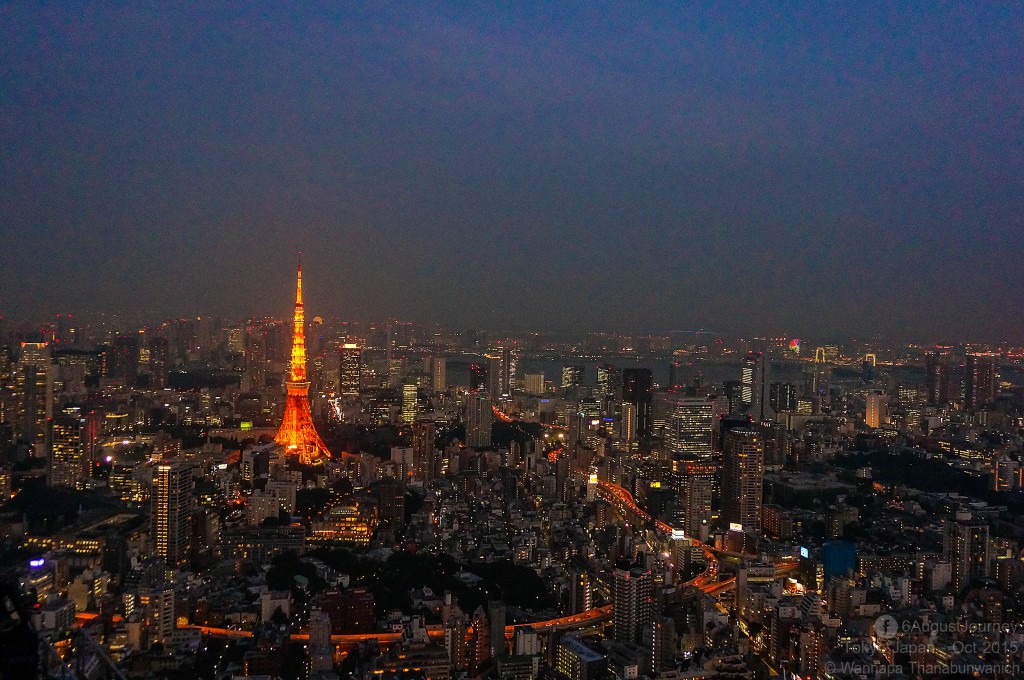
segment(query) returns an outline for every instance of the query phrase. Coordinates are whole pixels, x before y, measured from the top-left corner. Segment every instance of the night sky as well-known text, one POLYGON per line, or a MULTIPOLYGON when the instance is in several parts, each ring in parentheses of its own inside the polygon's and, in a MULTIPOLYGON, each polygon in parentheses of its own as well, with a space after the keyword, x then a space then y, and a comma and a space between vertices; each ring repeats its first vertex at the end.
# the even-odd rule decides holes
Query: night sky
POLYGON ((234 3, 219 10, 182 10, 183 3, 4 3, 0 15, 0 314, 19 317, 89 309, 288 316, 297 251, 303 251, 308 313, 359 319, 397 318, 494 329, 662 331, 703 327, 728 332, 966 339, 1024 338, 1024 5, 1018 2, 666 3, 473 3, 452 4, 234 3))

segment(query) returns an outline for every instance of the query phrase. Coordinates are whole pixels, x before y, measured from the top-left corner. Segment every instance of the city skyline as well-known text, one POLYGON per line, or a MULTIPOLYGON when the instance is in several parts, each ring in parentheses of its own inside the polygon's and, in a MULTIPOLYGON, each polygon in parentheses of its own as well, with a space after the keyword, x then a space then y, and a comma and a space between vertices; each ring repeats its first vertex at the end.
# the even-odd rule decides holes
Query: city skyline
POLYGON ((150 7, 88 12, 68 2, 39 9, 13 6, 0 18, 9 97, 5 97, 0 225, 9 246, 0 257, 1 315, 22 318, 39 311, 152 309, 159 314, 279 315, 288 307, 282 253, 306 252, 310 294, 324 316, 402 318, 459 327, 640 332, 704 326, 740 334, 777 334, 805 328, 823 336, 897 335, 934 338, 1021 339, 1013 311, 1024 304, 1011 272, 1020 254, 1022 141, 1019 34, 1024 18, 1018 6, 809 9, 796 4, 771 7, 580 8, 440 6, 291 10, 265 6, 233 10, 164 12, 150 7))
POLYGON ((1024 3, 591 2, 95 3, 0 3, 0 421, 0 678, 375 680, 835 680, 1024 677, 1024 290, 1018 276, 1024 240, 1024 3))

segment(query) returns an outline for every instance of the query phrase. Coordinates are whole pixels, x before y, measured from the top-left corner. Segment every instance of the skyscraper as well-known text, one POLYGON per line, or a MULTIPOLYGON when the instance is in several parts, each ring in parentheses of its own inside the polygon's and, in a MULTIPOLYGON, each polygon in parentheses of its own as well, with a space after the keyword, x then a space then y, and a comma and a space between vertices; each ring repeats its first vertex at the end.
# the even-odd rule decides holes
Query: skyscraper
POLYGON ((48 430, 48 421, 53 416, 54 396, 54 371, 50 349, 48 343, 22 342, 19 358, 14 368, 14 381, 16 396, 16 422, 19 435, 33 445, 37 456, 44 455, 48 430))
POLYGON ((797 393, 796 386, 791 383, 787 383, 771 382, 769 389, 769 405, 773 411, 777 412, 782 411, 796 411, 798 398, 797 393))
POLYGON ((677 361, 672 361, 669 365, 669 379, 667 387, 670 390, 675 392, 684 390, 686 387, 687 367, 683 362, 677 361))
POLYGON ((470 363, 469 372, 469 391, 476 391, 487 390, 488 386, 488 366, 479 362, 470 363))
POLYGON ((407 380, 402 384, 402 396, 401 417, 403 422, 410 423, 415 420, 418 410, 418 401, 417 386, 415 381, 407 380))
POLYGON ((665 443, 669 451, 677 456, 693 456, 701 458, 711 458, 712 452, 713 403, 704 398, 677 396, 669 402, 666 418, 665 443))
POLYGON ((741 376, 741 400, 746 406, 746 412, 757 423, 775 419, 775 414, 770 406, 769 379, 769 362, 766 354, 759 352, 752 352, 744 359, 741 376))
POLYGON ((968 411, 979 411, 995 400, 995 388, 997 357, 989 354, 968 354, 966 360, 965 393, 965 405, 968 411))
POLYGON ((354 343, 344 343, 339 348, 339 394, 346 396, 357 396, 361 385, 361 347, 354 343))
POLYGON ((289 379, 286 383, 287 397, 284 416, 274 441, 285 447, 287 455, 296 457, 302 464, 320 463, 330 458, 330 454, 316 430, 312 420, 308 393, 310 385, 307 379, 306 366, 304 307, 302 295, 302 270, 299 264, 297 276, 297 284, 293 323, 293 335, 289 379))
POLYGON ((620 387, 621 379, 620 371, 615 367, 609 364, 602 364, 597 367, 597 384, 599 397, 610 397, 616 395, 620 387))
POLYGON ((615 640, 622 642, 645 644, 645 631, 650 630, 654 612, 653 595, 653 579, 651 571, 635 567, 630 569, 618 568, 613 571, 613 636, 615 640))
POLYGON ((889 421, 888 410, 888 396, 876 391, 867 392, 866 398, 865 423, 872 428, 878 428, 889 421))
POLYGON ((584 367, 579 365, 567 365, 562 368, 561 388, 565 390, 570 390, 575 389, 582 384, 584 375, 584 367))
POLYGON ((530 395, 543 395, 545 392, 545 377, 543 373, 525 374, 524 385, 526 393, 530 395))
POLYGON ((737 429, 729 429, 723 433, 722 520, 728 525, 739 524, 743 530, 760 532, 763 495, 764 463, 764 448, 760 433, 751 430, 737 429))
POLYGON ((477 393, 470 393, 467 398, 466 417, 466 447, 487 447, 491 445, 491 431, 493 420, 493 413, 491 400, 485 394, 477 393))
POLYGON ((83 418, 66 414, 60 414, 52 419, 50 423, 50 485, 77 488, 80 480, 86 473, 83 436, 83 418))
POLYGON ((150 336, 147 340, 147 345, 149 353, 148 362, 148 371, 150 375, 150 386, 155 389, 163 389, 166 387, 169 364, 169 347, 168 338, 161 336, 150 336))
POLYGON ((425 484, 433 480, 439 472, 438 468, 439 458, 436 446, 437 428, 435 423, 431 421, 418 421, 413 424, 412 433, 412 443, 415 474, 425 484))
POLYGON ((618 438, 627 444, 636 440, 636 429, 637 425, 636 412, 636 407, 630 403, 625 401, 618 404, 618 415, 617 419, 618 429, 618 438))
POLYGON ((989 546, 989 526, 987 521, 973 518, 970 512, 956 512, 955 519, 947 521, 947 534, 948 556, 952 564, 952 586, 957 591, 961 591, 973 581, 988 578, 991 564, 991 556, 989 546))
POLYGON ((950 402, 950 367, 947 357, 938 351, 934 351, 926 354, 925 360, 926 384, 929 405, 944 405, 950 402))
POLYGON ((443 392, 447 390, 447 361, 445 357, 435 356, 432 360, 432 383, 434 392, 443 392))
POLYGON ((505 368, 502 355, 492 355, 487 357, 487 385, 488 393, 493 403, 497 403, 506 392, 503 391, 505 374, 505 368))
POLYGON ((653 382, 651 370, 644 368, 631 368, 623 370, 623 400, 633 405, 636 412, 636 437, 640 440, 648 439, 652 434, 652 416, 653 382))
POLYGON ((688 537, 699 537, 701 526, 711 521, 713 489, 718 470, 714 463, 699 461, 672 461, 673 484, 676 495, 676 511, 672 524, 674 528, 682 528, 688 537))
POLYGON ((160 462, 155 466, 151 496, 151 516, 153 540, 156 554, 170 566, 177 566, 185 564, 189 555, 191 532, 191 518, 194 500, 191 465, 183 463, 160 462))

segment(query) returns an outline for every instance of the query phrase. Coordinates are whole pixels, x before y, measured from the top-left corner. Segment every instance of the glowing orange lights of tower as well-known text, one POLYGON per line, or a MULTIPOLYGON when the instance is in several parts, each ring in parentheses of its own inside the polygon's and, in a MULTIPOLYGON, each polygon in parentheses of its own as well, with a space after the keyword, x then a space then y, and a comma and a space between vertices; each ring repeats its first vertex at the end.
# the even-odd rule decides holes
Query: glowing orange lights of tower
POLYGON ((281 425, 275 437, 275 441, 285 447, 288 456, 297 456, 300 463, 309 465, 322 462, 330 458, 330 454, 316 430, 312 420, 308 395, 310 384, 307 380, 304 327, 304 306, 302 296, 302 273, 300 264, 298 268, 290 372, 289 379, 286 383, 287 394, 285 410, 281 425))

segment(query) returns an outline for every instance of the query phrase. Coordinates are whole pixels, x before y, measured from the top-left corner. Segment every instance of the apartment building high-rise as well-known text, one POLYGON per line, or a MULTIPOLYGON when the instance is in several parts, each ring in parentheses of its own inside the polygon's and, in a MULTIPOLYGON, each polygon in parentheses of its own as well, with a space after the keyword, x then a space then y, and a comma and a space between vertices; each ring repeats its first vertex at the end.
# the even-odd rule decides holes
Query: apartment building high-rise
POLYGON ((979 411, 995 400, 995 392, 997 357, 989 354, 968 354, 966 358, 965 391, 965 406, 968 411, 979 411))
POLYGON ((192 472, 192 465, 180 462, 160 462, 154 468, 151 496, 151 532, 156 555, 162 559, 170 566, 178 566, 187 563, 191 542, 191 519, 194 503, 192 472))
POLYGON ((631 643, 646 644, 645 633, 650 630, 654 612, 653 593, 653 576, 650 570, 637 567, 627 569, 618 567, 613 573, 613 636, 616 641, 631 643))
POLYGON ((358 395, 361 385, 362 357, 362 349, 357 343, 343 343, 339 348, 339 379, 338 392, 344 396, 354 396, 358 395))
POLYGON ((871 391, 866 394, 865 423, 872 428, 879 428, 884 424, 888 423, 889 419, 888 408, 889 396, 876 391, 871 391))
POLYGON ((432 371, 432 387, 434 392, 443 392, 447 390, 447 360, 445 357, 433 356, 431 365, 432 371))
POLYGON ((412 428, 412 443, 414 466, 414 475, 425 484, 434 480, 439 473, 438 465, 440 460, 439 452, 436 447, 437 427, 433 421, 416 421, 412 428))
POLYGON ((486 394, 472 393, 467 397, 466 416, 466 447, 489 447, 491 443, 491 432, 493 420, 492 402, 486 394))
POLYGON ((925 377, 928 405, 938 406, 948 404, 951 400, 951 374, 950 365, 947 355, 938 351, 926 353, 925 360, 925 377))
POLYGON ((763 500, 764 460, 764 445, 760 434, 752 430, 734 428, 722 433, 723 466, 722 489, 722 520, 727 526, 738 525, 745 531, 759 532, 761 527, 761 515, 763 500))
POLYGON ((958 592, 970 585, 972 581, 990 578, 991 556, 989 541, 989 526, 987 521, 973 517, 970 512, 959 511, 952 520, 946 520, 946 545, 952 568, 952 586, 958 592))
POLYGON ((699 537, 702 525, 710 524, 712 516, 712 503, 713 491, 718 470, 717 465, 708 461, 672 461, 673 485, 676 494, 676 508, 672 526, 683 529, 688 537, 699 537))

